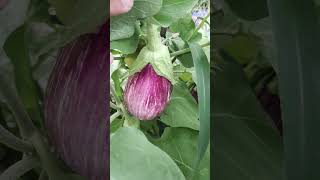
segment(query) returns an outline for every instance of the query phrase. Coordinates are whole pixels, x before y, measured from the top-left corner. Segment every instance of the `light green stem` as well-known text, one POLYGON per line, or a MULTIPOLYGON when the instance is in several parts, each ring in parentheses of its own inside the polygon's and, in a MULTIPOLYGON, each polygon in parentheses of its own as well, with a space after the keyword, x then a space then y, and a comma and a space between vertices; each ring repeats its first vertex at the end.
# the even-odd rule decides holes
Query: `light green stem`
MULTIPOLYGON (((171 52, 170 56, 173 57, 177 56, 191 52, 190 48, 186 48, 172 53, 171 52)), ((210 46, 210 42, 200 45, 202 47, 210 46)))
POLYGON ((147 39, 148 43, 147 44, 147 48, 151 51, 155 51, 160 48, 159 47, 161 44, 162 46, 160 34, 157 29, 158 29, 159 26, 153 24, 149 22, 147 22, 147 39))

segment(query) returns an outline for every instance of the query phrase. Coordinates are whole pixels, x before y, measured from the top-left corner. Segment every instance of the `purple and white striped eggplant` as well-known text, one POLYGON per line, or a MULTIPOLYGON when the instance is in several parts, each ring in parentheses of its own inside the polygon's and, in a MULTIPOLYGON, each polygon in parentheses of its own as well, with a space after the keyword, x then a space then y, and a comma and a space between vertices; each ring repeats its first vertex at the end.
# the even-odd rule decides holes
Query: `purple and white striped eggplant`
POLYGON ((171 82, 164 77, 158 75, 154 70, 151 64, 147 64, 141 71, 136 73, 129 78, 125 88, 124 97, 124 102, 126 107, 130 114, 141 120, 149 120, 153 119, 161 114, 165 108, 168 103, 170 99, 172 88, 171 82))
POLYGON ((51 144, 53 145, 60 156, 71 169, 90 180, 105 180, 109 178, 109 112, 108 108, 109 94, 109 69, 110 65, 109 42, 109 36, 107 33, 107 26, 103 26, 99 33, 83 35, 60 50, 56 63, 48 83, 45 100, 45 122, 51 144))

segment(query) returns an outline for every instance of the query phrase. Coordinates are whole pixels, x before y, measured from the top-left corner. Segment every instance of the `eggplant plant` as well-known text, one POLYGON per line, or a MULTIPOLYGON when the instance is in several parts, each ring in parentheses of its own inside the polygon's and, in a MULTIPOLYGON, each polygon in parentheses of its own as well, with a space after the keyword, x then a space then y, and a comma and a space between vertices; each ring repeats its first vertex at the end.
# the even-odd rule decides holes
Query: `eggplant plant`
POLYGON ((177 5, 178 1, 154 0, 141 1, 135 0, 132 10, 125 14, 109 18, 107 1, 94 0, 89 2, 84 0, 66 2, 55 0, 44 1, 40 0, 31 0, 22 3, 16 0, 12 0, 2 4, 0 10, 1 24, 5 30, 1 30, 0 75, 0 143, 0 179, 10 179, 29 180, 33 179, 66 180, 103 180, 107 179, 118 180, 168 179, 183 180, 195 179, 199 180, 210 179, 209 165, 210 153, 208 149, 210 121, 209 117, 210 101, 209 86, 210 65, 209 44, 210 13, 209 1, 186 0, 177 5), (13 16, 17 17, 11 22, 8 17, 13 16))
POLYGON ((134 2, 132 10, 125 14, 110 18, 110 43, 113 60, 110 71, 110 122, 111 126, 110 151, 110 175, 111 179, 155 179, 210 179, 209 164, 210 153, 208 149, 210 119, 209 115, 210 103, 210 44, 208 27, 210 27, 210 20, 209 1, 199 1, 189 0, 183 1, 176 5, 177 1, 138 1, 134 2), (192 16, 200 11, 206 12, 201 16, 192 16), (194 91, 198 94, 197 100, 191 95, 194 91), (143 147, 148 148, 147 152, 138 150, 143 147), (140 164, 133 169, 131 163, 140 164), (190 140, 184 140, 187 136, 190 140))

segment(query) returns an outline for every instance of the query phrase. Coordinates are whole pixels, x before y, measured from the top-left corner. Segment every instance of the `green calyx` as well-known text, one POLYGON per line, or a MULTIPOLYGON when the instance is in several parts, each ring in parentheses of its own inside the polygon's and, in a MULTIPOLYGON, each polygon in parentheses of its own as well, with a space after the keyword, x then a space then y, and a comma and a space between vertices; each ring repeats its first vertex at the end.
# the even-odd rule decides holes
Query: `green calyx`
POLYGON ((151 64, 155 71, 159 76, 162 76, 169 80, 172 84, 176 84, 173 74, 173 66, 170 57, 170 53, 167 47, 161 43, 161 41, 160 34, 158 30, 158 26, 153 24, 149 22, 147 22, 147 29, 146 33, 147 37, 147 44, 140 52, 137 58, 133 64, 130 70, 130 75, 132 75, 137 72, 141 71, 147 64, 151 64))

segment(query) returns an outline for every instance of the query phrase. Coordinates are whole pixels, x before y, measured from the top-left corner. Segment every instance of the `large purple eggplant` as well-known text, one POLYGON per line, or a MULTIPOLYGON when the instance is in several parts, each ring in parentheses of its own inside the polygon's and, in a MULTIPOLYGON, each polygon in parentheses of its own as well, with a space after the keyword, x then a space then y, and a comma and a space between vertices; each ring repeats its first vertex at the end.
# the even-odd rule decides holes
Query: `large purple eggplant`
POLYGON ((109 107, 108 103, 109 99, 109 71, 110 63, 108 26, 104 25, 98 33, 84 35, 75 40, 60 50, 57 59, 56 64, 49 80, 45 100, 45 108, 46 126, 51 144, 53 145, 60 156, 71 169, 90 180, 106 180, 109 176, 109 107))

